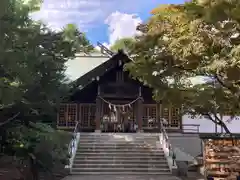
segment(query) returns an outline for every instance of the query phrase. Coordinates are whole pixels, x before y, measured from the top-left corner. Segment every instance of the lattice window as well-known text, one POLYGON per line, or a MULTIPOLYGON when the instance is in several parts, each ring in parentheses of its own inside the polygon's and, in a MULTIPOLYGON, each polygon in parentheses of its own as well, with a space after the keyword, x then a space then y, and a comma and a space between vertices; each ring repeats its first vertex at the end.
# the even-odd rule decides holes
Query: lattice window
POLYGON ((80 108, 80 116, 81 126, 84 127, 88 127, 89 126, 88 121, 88 117, 89 111, 88 110, 88 106, 81 105, 80 108))
POLYGON ((108 104, 107 103, 103 103, 102 110, 103 113, 102 116, 110 116, 110 112, 111 112, 108 104))
POLYGON ((143 107, 143 116, 142 114, 143 121, 143 125, 141 126, 145 127, 148 127, 148 108, 144 106, 143 107))
POLYGON ((180 113, 180 109, 178 108, 172 107, 171 110, 171 121, 170 126, 173 127, 179 127, 181 118, 180 113))
POLYGON ((90 114, 89 117, 90 125, 91 127, 95 127, 96 123, 95 124, 95 120, 96 106, 94 105, 90 105, 89 110, 90 114))
POLYGON ((77 119, 77 104, 61 104, 59 109, 58 116, 58 126, 61 127, 74 127, 76 123, 77 119))
POLYGON ((144 104, 143 107, 143 127, 147 127, 149 128, 158 126, 157 119, 157 107, 154 103, 154 106, 153 104, 149 105, 144 104))
POLYGON ((66 118, 67 104, 61 104, 59 109, 58 116, 58 124, 57 122, 58 126, 66 126, 67 124, 66 118))
POLYGON ((81 127, 86 128, 91 128, 95 126, 95 118, 96 108, 95 104, 81 104, 80 107, 80 123, 81 127))
POLYGON ((68 112, 67 117, 67 126, 75 126, 77 119, 77 104, 68 104, 67 111, 68 112))
MULTIPOLYGON (((162 109, 162 119, 163 117, 166 121, 167 120, 168 123, 170 123, 169 118, 169 112, 170 114, 169 108, 165 107, 162 109)), ((168 127, 167 126, 169 125, 165 123, 164 122, 164 126, 168 127)))

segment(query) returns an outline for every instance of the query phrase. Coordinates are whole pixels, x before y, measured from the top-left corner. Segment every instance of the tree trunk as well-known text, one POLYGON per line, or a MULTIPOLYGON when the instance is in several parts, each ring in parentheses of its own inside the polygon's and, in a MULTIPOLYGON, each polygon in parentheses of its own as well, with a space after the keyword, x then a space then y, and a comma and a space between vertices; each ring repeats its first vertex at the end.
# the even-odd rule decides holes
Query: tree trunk
POLYGON ((209 114, 203 114, 205 117, 208 116, 206 117, 214 123, 221 126, 225 131, 227 133, 231 135, 231 133, 226 124, 215 114, 214 113, 214 118, 209 114))
POLYGON ((218 124, 224 129, 226 133, 231 134, 231 133, 227 126, 223 121, 219 121, 219 123, 218 124))
POLYGON ((28 163, 29 167, 28 168, 28 172, 26 176, 27 176, 26 179, 27 180, 36 180, 40 179, 38 177, 38 169, 37 169, 35 160, 33 158, 29 157, 28 163))
POLYGON ((36 161, 35 160, 31 158, 31 171, 33 179, 34 180, 38 180, 38 169, 36 163, 36 161))
POLYGON ((234 139, 231 132, 230 131, 225 123, 221 120, 219 120, 217 124, 221 126, 225 131, 226 133, 230 135, 232 142, 233 147, 235 144, 234 139))

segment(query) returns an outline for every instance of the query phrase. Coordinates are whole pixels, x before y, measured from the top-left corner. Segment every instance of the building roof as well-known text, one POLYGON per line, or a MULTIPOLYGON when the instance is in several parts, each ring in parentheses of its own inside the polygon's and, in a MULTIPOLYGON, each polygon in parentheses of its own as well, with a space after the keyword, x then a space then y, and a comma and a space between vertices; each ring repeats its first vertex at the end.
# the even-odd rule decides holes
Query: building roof
POLYGON ((93 55, 89 56, 82 56, 78 55, 74 60, 69 60, 69 62, 65 64, 68 67, 66 73, 67 77, 71 80, 71 84, 73 85, 73 89, 77 88, 80 89, 84 88, 84 87, 93 82, 96 80, 96 77, 100 77, 104 75, 107 72, 118 65, 118 60, 122 60, 123 63, 127 61, 130 61, 129 57, 121 50, 120 50, 112 56, 110 57, 98 54, 93 55), (83 61, 82 63, 81 65, 81 61, 83 61))
POLYGON ((109 57, 99 52, 95 52, 87 55, 83 53, 76 54, 76 58, 68 61, 66 64, 67 69, 66 70, 66 75, 69 79, 71 82, 76 80, 80 77, 89 72, 95 68, 110 59, 109 58, 109 57))
MULTIPOLYGON (((120 59, 125 61, 129 61, 131 59, 121 50, 111 56, 107 55, 100 52, 94 52, 90 54, 85 55, 87 54, 82 53, 76 54, 76 58, 67 62, 66 65, 67 68, 65 73, 70 82, 74 83, 74 87, 77 87, 81 86, 81 88, 80 89, 84 87, 88 84, 94 81, 97 76, 101 76, 107 72, 109 70, 117 65, 119 63, 113 63, 120 59)), ((196 76, 198 77, 193 77, 189 79, 193 85, 198 84, 206 83, 206 77, 196 76)))

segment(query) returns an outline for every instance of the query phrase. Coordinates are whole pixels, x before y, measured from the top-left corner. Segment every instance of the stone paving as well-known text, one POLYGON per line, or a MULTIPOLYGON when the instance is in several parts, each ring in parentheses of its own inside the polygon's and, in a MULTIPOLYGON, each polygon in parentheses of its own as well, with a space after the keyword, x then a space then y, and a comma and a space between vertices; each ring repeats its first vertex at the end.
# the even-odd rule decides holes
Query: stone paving
POLYGON ((155 175, 143 175, 139 176, 127 175, 73 175, 66 177, 62 180, 180 180, 179 178, 171 176, 155 175))

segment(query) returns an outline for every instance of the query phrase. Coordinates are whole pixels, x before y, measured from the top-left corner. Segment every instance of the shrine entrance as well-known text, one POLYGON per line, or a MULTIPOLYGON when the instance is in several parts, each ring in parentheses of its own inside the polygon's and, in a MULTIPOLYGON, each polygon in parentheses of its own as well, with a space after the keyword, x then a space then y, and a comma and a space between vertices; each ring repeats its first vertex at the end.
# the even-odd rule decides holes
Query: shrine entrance
POLYGON ((137 98, 133 101, 129 102, 123 101, 108 101, 102 98, 102 110, 101 127, 101 131, 104 132, 117 132, 128 133, 132 133, 136 132, 138 127, 136 119, 136 108, 137 108, 136 104, 137 98))

